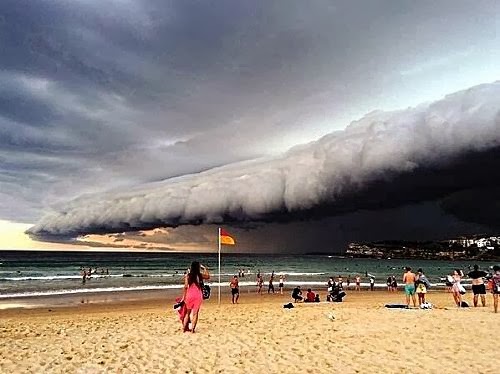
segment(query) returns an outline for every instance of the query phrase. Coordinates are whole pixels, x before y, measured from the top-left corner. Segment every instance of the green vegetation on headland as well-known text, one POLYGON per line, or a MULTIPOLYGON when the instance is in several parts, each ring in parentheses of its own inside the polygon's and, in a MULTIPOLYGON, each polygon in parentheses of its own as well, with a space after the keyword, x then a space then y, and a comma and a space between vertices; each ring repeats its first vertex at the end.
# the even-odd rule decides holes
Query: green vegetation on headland
POLYGON ((426 259, 479 260, 489 260, 500 259, 500 237, 493 236, 491 237, 462 237, 457 239, 438 241, 405 241, 393 240, 365 243, 350 243, 345 253, 346 256, 354 257, 375 258, 413 258, 426 259))

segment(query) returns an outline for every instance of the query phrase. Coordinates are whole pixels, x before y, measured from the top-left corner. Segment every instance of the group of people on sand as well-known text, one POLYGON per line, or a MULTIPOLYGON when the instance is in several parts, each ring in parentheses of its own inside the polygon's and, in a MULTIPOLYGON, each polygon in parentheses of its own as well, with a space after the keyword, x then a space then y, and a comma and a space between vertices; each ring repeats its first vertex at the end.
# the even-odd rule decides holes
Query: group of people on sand
MULTIPOLYGON (((256 276, 256 287, 257 287, 256 291, 258 294, 262 294, 262 289, 264 284, 264 280, 263 275, 259 269, 256 276)), ((268 288, 267 292, 268 294, 273 293, 274 295, 275 291, 274 285, 275 279, 275 273, 273 270, 268 281, 268 288)), ((278 286, 279 290, 279 292, 282 296, 284 289, 285 275, 280 273, 278 286)))
MULTIPOLYGON (((498 300, 500 293, 500 266, 494 266, 492 274, 479 269, 479 265, 474 265, 473 270, 466 275, 471 280, 473 296, 473 304, 477 308, 480 298, 482 307, 486 307, 486 297, 488 288, 493 296, 493 302, 494 312, 498 313, 498 300)), ((406 267, 405 272, 403 276, 404 290, 406 297, 406 303, 409 308, 411 297, 414 307, 417 307, 415 293, 418 297, 418 302, 421 307, 426 304, 426 294, 431 285, 421 268, 417 270, 417 273, 413 273, 411 267, 406 267)), ((461 269, 454 269, 451 275, 447 276, 447 285, 452 293, 454 302, 457 307, 462 307, 469 305, 463 301, 463 295, 467 292, 461 282, 465 275, 461 269)))
POLYGON ((291 295, 294 302, 302 301, 307 302, 320 302, 320 297, 318 293, 313 292, 311 288, 307 288, 307 292, 305 297, 302 296, 302 292, 300 286, 296 286, 293 290, 291 295))

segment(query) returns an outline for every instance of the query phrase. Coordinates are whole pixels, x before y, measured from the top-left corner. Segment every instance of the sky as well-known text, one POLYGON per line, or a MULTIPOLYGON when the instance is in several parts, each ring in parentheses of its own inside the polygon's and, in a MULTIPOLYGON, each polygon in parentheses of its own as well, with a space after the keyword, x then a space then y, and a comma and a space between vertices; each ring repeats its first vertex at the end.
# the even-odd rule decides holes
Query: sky
MULTIPOLYGON (((471 197, 476 186, 465 185, 458 189, 444 189, 434 177, 429 183, 430 197, 418 191, 407 191, 412 196, 374 206, 367 203, 376 192, 364 182, 383 179, 385 189, 424 166, 437 174, 436 159, 422 157, 435 143, 404 138, 408 147, 416 145, 411 154, 387 139, 402 139, 406 123, 414 135, 429 129, 445 135, 448 124, 457 136, 447 138, 447 161, 470 151, 495 155, 498 123, 492 102, 498 91, 494 83, 500 76, 499 24, 500 4, 495 1, 449 1, 317 1, 312 3, 299 1, 208 2, 190 1, 76 1, 24 2, 7 0, 0 2, 0 219, 4 227, 17 223, 38 227, 58 227, 57 233, 87 234, 115 229, 150 229, 157 224, 194 222, 178 220, 191 214, 196 223, 231 223, 243 239, 242 249, 287 250, 291 242, 282 238, 286 232, 303 233, 292 239, 299 252, 317 239, 339 245, 351 240, 419 235, 432 237, 487 230, 488 217, 470 218, 471 208, 455 195, 471 197), (348 174, 349 165, 331 161, 358 155, 358 148, 349 147, 351 136, 373 132, 374 123, 385 123, 384 147, 376 150, 368 174, 348 174), (290 170, 289 165, 297 165, 295 177, 308 179, 311 186, 296 184, 294 192, 287 188, 288 200, 267 199, 280 184, 277 170, 290 170), (153 191, 151 206, 162 207, 151 218, 137 215, 138 197, 153 191), (93 218, 86 224, 60 224, 60 213, 77 212, 83 206, 90 210, 83 215, 93 218), (183 196, 183 191, 195 181, 202 187, 206 177, 218 181, 211 192, 183 196), (404 215, 409 225, 390 231, 373 229, 383 216, 390 221, 404 215), (102 207, 119 195, 125 203, 119 213, 130 212, 128 217, 108 215, 102 207), (175 215, 177 193, 203 210, 175 215), (450 101, 446 95, 486 83, 494 84, 450 101), (431 116, 436 113, 446 120, 427 127, 411 116, 431 116), (235 171, 242 180, 239 195, 228 205, 228 195, 233 193, 235 171), (361 204, 355 204, 345 191, 362 191, 361 204), (487 119, 474 108, 488 102, 487 119), (472 113, 462 119, 464 101, 472 113), (174 196, 167 207, 163 193, 174 196), (422 227, 422 217, 435 224, 422 227), (302 194, 305 190, 318 192, 313 197, 302 194), (321 175, 307 174, 314 169, 323 171, 321 175), (324 188, 333 180, 335 188, 324 188), (317 209, 327 202, 328 209, 317 209), (483 147, 472 149, 478 141, 483 147), (301 205, 286 205, 293 200, 301 205)), ((180 228, 202 238, 208 228, 180 228)), ((445 170, 457 172, 464 165, 450 162, 445 170)), ((368 144, 358 139, 354 144, 368 144)))

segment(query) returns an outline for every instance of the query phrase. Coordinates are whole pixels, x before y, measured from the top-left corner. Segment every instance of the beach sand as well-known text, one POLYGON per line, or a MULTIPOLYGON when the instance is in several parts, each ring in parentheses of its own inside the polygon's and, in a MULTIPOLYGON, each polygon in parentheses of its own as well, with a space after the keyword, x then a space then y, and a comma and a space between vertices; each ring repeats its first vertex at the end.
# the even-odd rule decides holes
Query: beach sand
MULTIPOLYGON (((498 338, 500 331, 500 314, 492 313, 492 296, 487 294, 489 307, 459 309, 453 306, 452 295, 443 291, 430 292, 427 299, 437 306, 432 310, 391 310, 383 307, 387 302, 401 303, 405 296, 401 293, 350 291, 344 303, 295 304, 294 309, 283 309, 283 304, 289 302, 289 291, 284 295, 256 295, 243 290, 239 305, 228 303, 230 296, 225 293, 222 306, 217 306, 216 296, 204 303, 196 334, 182 333, 177 314, 172 308, 173 296, 153 299, 82 305, 62 308, 14 309, 0 311, 0 372, 5 373, 246 373, 355 373, 359 372, 388 373, 424 372, 431 373, 498 372, 498 338)), ((469 292, 465 298, 469 303, 471 296, 469 292)))

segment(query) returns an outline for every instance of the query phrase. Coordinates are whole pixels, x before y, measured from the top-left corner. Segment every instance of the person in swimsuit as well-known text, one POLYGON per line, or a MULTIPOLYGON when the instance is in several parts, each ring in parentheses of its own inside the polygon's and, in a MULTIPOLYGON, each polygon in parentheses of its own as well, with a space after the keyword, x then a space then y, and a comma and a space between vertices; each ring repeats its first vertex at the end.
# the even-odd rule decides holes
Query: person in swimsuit
POLYGON ((481 298, 481 302, 483 307, 487 306, 486 305, 486 287, 484 283, 484 278, 488 274, 484 271, 479 270, 479 266, 474 264, 474 270, 468 273, 468 277, 472 279, 472 283, 473 299, 474 307, 477 307, 478 303, 479 295, 481 298))
POLYGON ((358 291, 360 291, 360 287, 361 279, 359 275, 358 274, 355 278, 355 286, 356 284, 355 289, 358 291))
POLYGON ((389 276, 387 279, 386 283, 387 285, 387 291, 390 291, 388 292, 392 291, 392 278, 389 276))
POLYGON ((493 267, 494 273, 492 279, 492 290, 494 305, 494 312, 497 313, 498 311, 498 301, 500 293, 500 266, 495 266, 493 267))
POLYGON ((234 274, 232 281, 231 279, 230 285, 232 297, 232 302, 233 304, 238 303, 239 295, 239 288, 238 277, 235 275, 234 274))
POLYGON ((262 275, 259 274, 258 278, 257 279, 257 292, 258 294, 262 294, 263 281, 264 283, 262 275))
POLYGON ((462 287, 460 283, 463 275, 462 271, 459 269, 455 269, 451 277, 452 279, 452 288, 451 286, 453 296, 455 303, 458 307, 462 307, 462 299, 463 285, 462 287))
POLYGON ((405 285, 404 289, 405 291, 407 308, 410 304, 410 296, 411 296, 413 303, 414 307, 416 307, 415 286, 416 275, 412 272, 410 267, 406 267, 405 269, 406 271, 403 276, 403 282, 405 285))
POLYGON ((203 295, 201 287, 203 281, 210 278, 207 268, 206 268, 195 260, 191 265, 189 272, 184 277, 184 291, 182 300, 184 301, 186 307, 186 311, 183 322, 183 331, 186 332, 190 331, 194 334, 198 319, 199 310, 203 301, 203 295), (189 324, 191 321, 191 329, 189 329, 189 324))
POLYGON ((284 279, 285 279, 284 275, 280 275, 279 282, 279 286, 280 294, 283 294, 284 284, 284 279))

